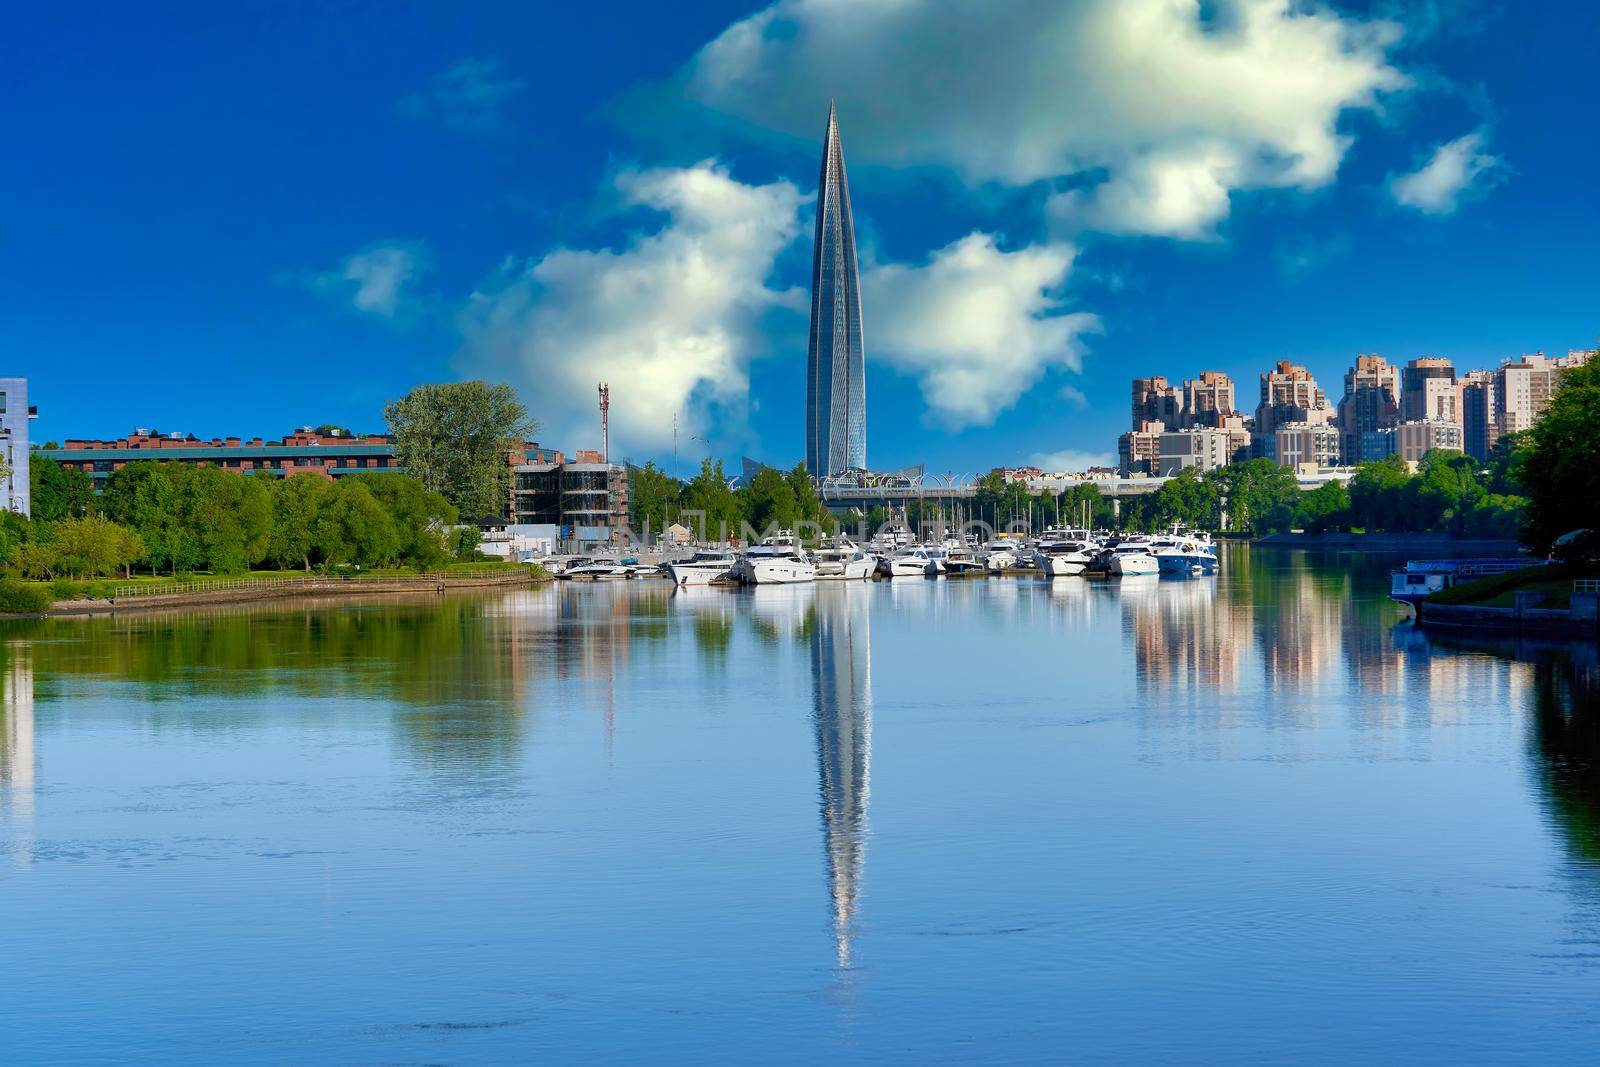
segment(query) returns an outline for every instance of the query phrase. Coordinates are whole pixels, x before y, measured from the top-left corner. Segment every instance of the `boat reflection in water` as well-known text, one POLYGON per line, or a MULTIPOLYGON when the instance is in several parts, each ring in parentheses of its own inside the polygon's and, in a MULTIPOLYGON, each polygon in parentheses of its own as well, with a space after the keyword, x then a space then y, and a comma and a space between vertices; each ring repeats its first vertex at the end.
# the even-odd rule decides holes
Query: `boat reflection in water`
POLYGON ((815 587, 815 623, 809 628, 814 694, 812 717, 816 741, 820 809, 838 967, 846 970, 853 965, 852 946, 861 894, 867 830, 867 808, 870 791, 872 711, 868 596, 873 590, 830 583, 815 587))

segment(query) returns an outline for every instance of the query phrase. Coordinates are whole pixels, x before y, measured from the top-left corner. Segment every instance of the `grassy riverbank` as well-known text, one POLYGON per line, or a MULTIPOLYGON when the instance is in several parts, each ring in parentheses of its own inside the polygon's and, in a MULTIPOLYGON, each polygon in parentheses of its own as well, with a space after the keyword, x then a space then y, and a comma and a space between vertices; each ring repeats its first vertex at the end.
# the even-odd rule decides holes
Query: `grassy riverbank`
POLYGON ((1427 603, 1446 605, 1509 608, 1516 606, 1517 594, 1527 592, 1545 593, 1545 599, 1538 605, 1543 608, 1562 610, 1569 608, 1572 588, 1574 580, 1600 578, 1600 569, 1592 565, 1557 564, 1527 568, 1459 584, 1430 595, 1427 603))
POLYGON ((533 583, 550 579, 544 569, 522 564, 492 561, 451 563, 428 571, 406 568, 336 569, 324 572, 265 570, 233 575, 193 574, 142 576, 120 580, 6 582, 0 593, 0 614, 31 614, 106 610, 111 608, 216 603, 309 595, 359 594, 418 588, 533 583))

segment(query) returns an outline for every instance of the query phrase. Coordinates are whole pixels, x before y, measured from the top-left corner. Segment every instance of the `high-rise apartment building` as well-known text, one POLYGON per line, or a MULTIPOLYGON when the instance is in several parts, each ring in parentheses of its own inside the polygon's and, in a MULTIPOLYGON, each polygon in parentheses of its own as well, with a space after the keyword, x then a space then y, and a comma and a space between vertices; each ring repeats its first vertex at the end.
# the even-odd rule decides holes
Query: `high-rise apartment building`
POLYGON ((1140 429, 1123 433, 1118 439, 1119 470, 1123 475, 1155 473, 1158 467, 1161 449, 1162 431, 1140 429))
POLYGON ((1149 424, 1160 423, 1163 429, 1172 430, 1180 428, 1184 423, 1183 404, 1177 389, 1168 383, 1166 377, 1156 376, 1145 378, 1133 378, 1131 389, 1131 417, 1130 428, 1135 431, 1145 430, 1149 424))
POLYGON ((1202 473, 1218 469, 1229 464, 1233 459, 1228 431, 1205 428, 1191 428, 1158 434, 1157 457, 1154 473, 1163 476, 1175 476, 1187 467, 1202 473))
POLYGON ((1276 446, 1276 429, 1286 424, 1328 425, 1334 414, 1323 391, 1306 367, 1286 361, 1278 361, 1272 370, 1260 376, 1260 400, 1256 409, 1254 433, 1261 455, 1271 459, 1276 446))
POLYGON ((0 454, 4 459, 6 469, 0 483, 0 507, 27 516, 31 514, 29 421, 35 414, 28 401, 28 378, 0 378, 0 454))
POLYGON ((1202 371, 1198 378, 1184 381, 1182 388, 1183 426, 1194 428, 1222 428, 1228 425, 1231 418, 1238 415, 1234 383, 1226 374, 1216 371, 1202 371))
POLYGON ((806 468, 816 478, 866 466, 864 357, 857 255, 846 171, 835 108, 830 103, 817 197, 808 360, 806 423, 806 468))
POLYGON ((1338 421, 1341 434, 1344 463, 1355 464, 1382 457, 1366 455, 1366 434, 1395 427, 1400 422, 1400 378, 1398 370, 1380 355, 1358 355, 1355 365, 1348 370, 1344 378, 1344 395, 1338 407, 1338 421))
POLYGON ((1460 390, 1453 365, 1450 360, 1437 357, 1423 357, 1409 361, 1401 371, 1401 404, 1400 416, 1402 421, 1434 420, 1458 423, 1462 421, 1460 407, 1460 390))
POLYGON ((1327 424, 1289 423, 1278 426, 1275 435, 1274 458, 1279 464, 1298 471, 1304 469, 1321 469, 1338 465, 1341 451, 1340 435, 1336 427, 1327 424))
POLYGON ((1544 412, 1564 372, 1582 365, 1596 354, 1592 351, 1572 350, 1564 357, 1545 357, 1542 352, 1523 356, 1517 360, 1504 363, 1497 374, 1499 410, 1499 429, 1501 436, 1529 429, 1544 412))
POLYGON ((1463 451, 1480 461, 1487 460, 1499 436, 1498 374, 1483 369, 1466 372, 1460 383, 1461 391, 1460 413, 1463 432, 1463 451))

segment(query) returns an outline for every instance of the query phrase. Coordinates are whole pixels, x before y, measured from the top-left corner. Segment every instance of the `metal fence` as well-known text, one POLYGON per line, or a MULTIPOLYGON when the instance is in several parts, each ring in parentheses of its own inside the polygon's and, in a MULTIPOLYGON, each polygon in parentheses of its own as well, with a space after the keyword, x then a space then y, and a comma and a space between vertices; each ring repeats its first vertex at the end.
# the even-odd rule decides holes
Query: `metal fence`
POLYGON ((181 582, 154 582, 125 584, 112 587, 110 599, 117 600, 154 596, 177 595, 235 590, 252 590, 295 586, 387 581, 420 584, 439 581, 449 578, 470 577, 497 574, 515 574, 521 569, 498 563, 464 564, 446 571, 424 572, 343 572, 286 576, 198 579, 181 582))

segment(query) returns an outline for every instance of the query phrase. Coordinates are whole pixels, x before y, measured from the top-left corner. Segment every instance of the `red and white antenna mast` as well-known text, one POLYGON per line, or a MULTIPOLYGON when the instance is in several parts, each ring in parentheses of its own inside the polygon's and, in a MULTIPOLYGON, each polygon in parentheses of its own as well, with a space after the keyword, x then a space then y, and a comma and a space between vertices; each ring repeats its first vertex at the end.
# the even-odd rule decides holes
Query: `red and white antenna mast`
POLYGON ((599 403, 602 425, 603 447, 602 455, 604 463, 609 463, 609 385, 603 382, 598 385, 599 403))

